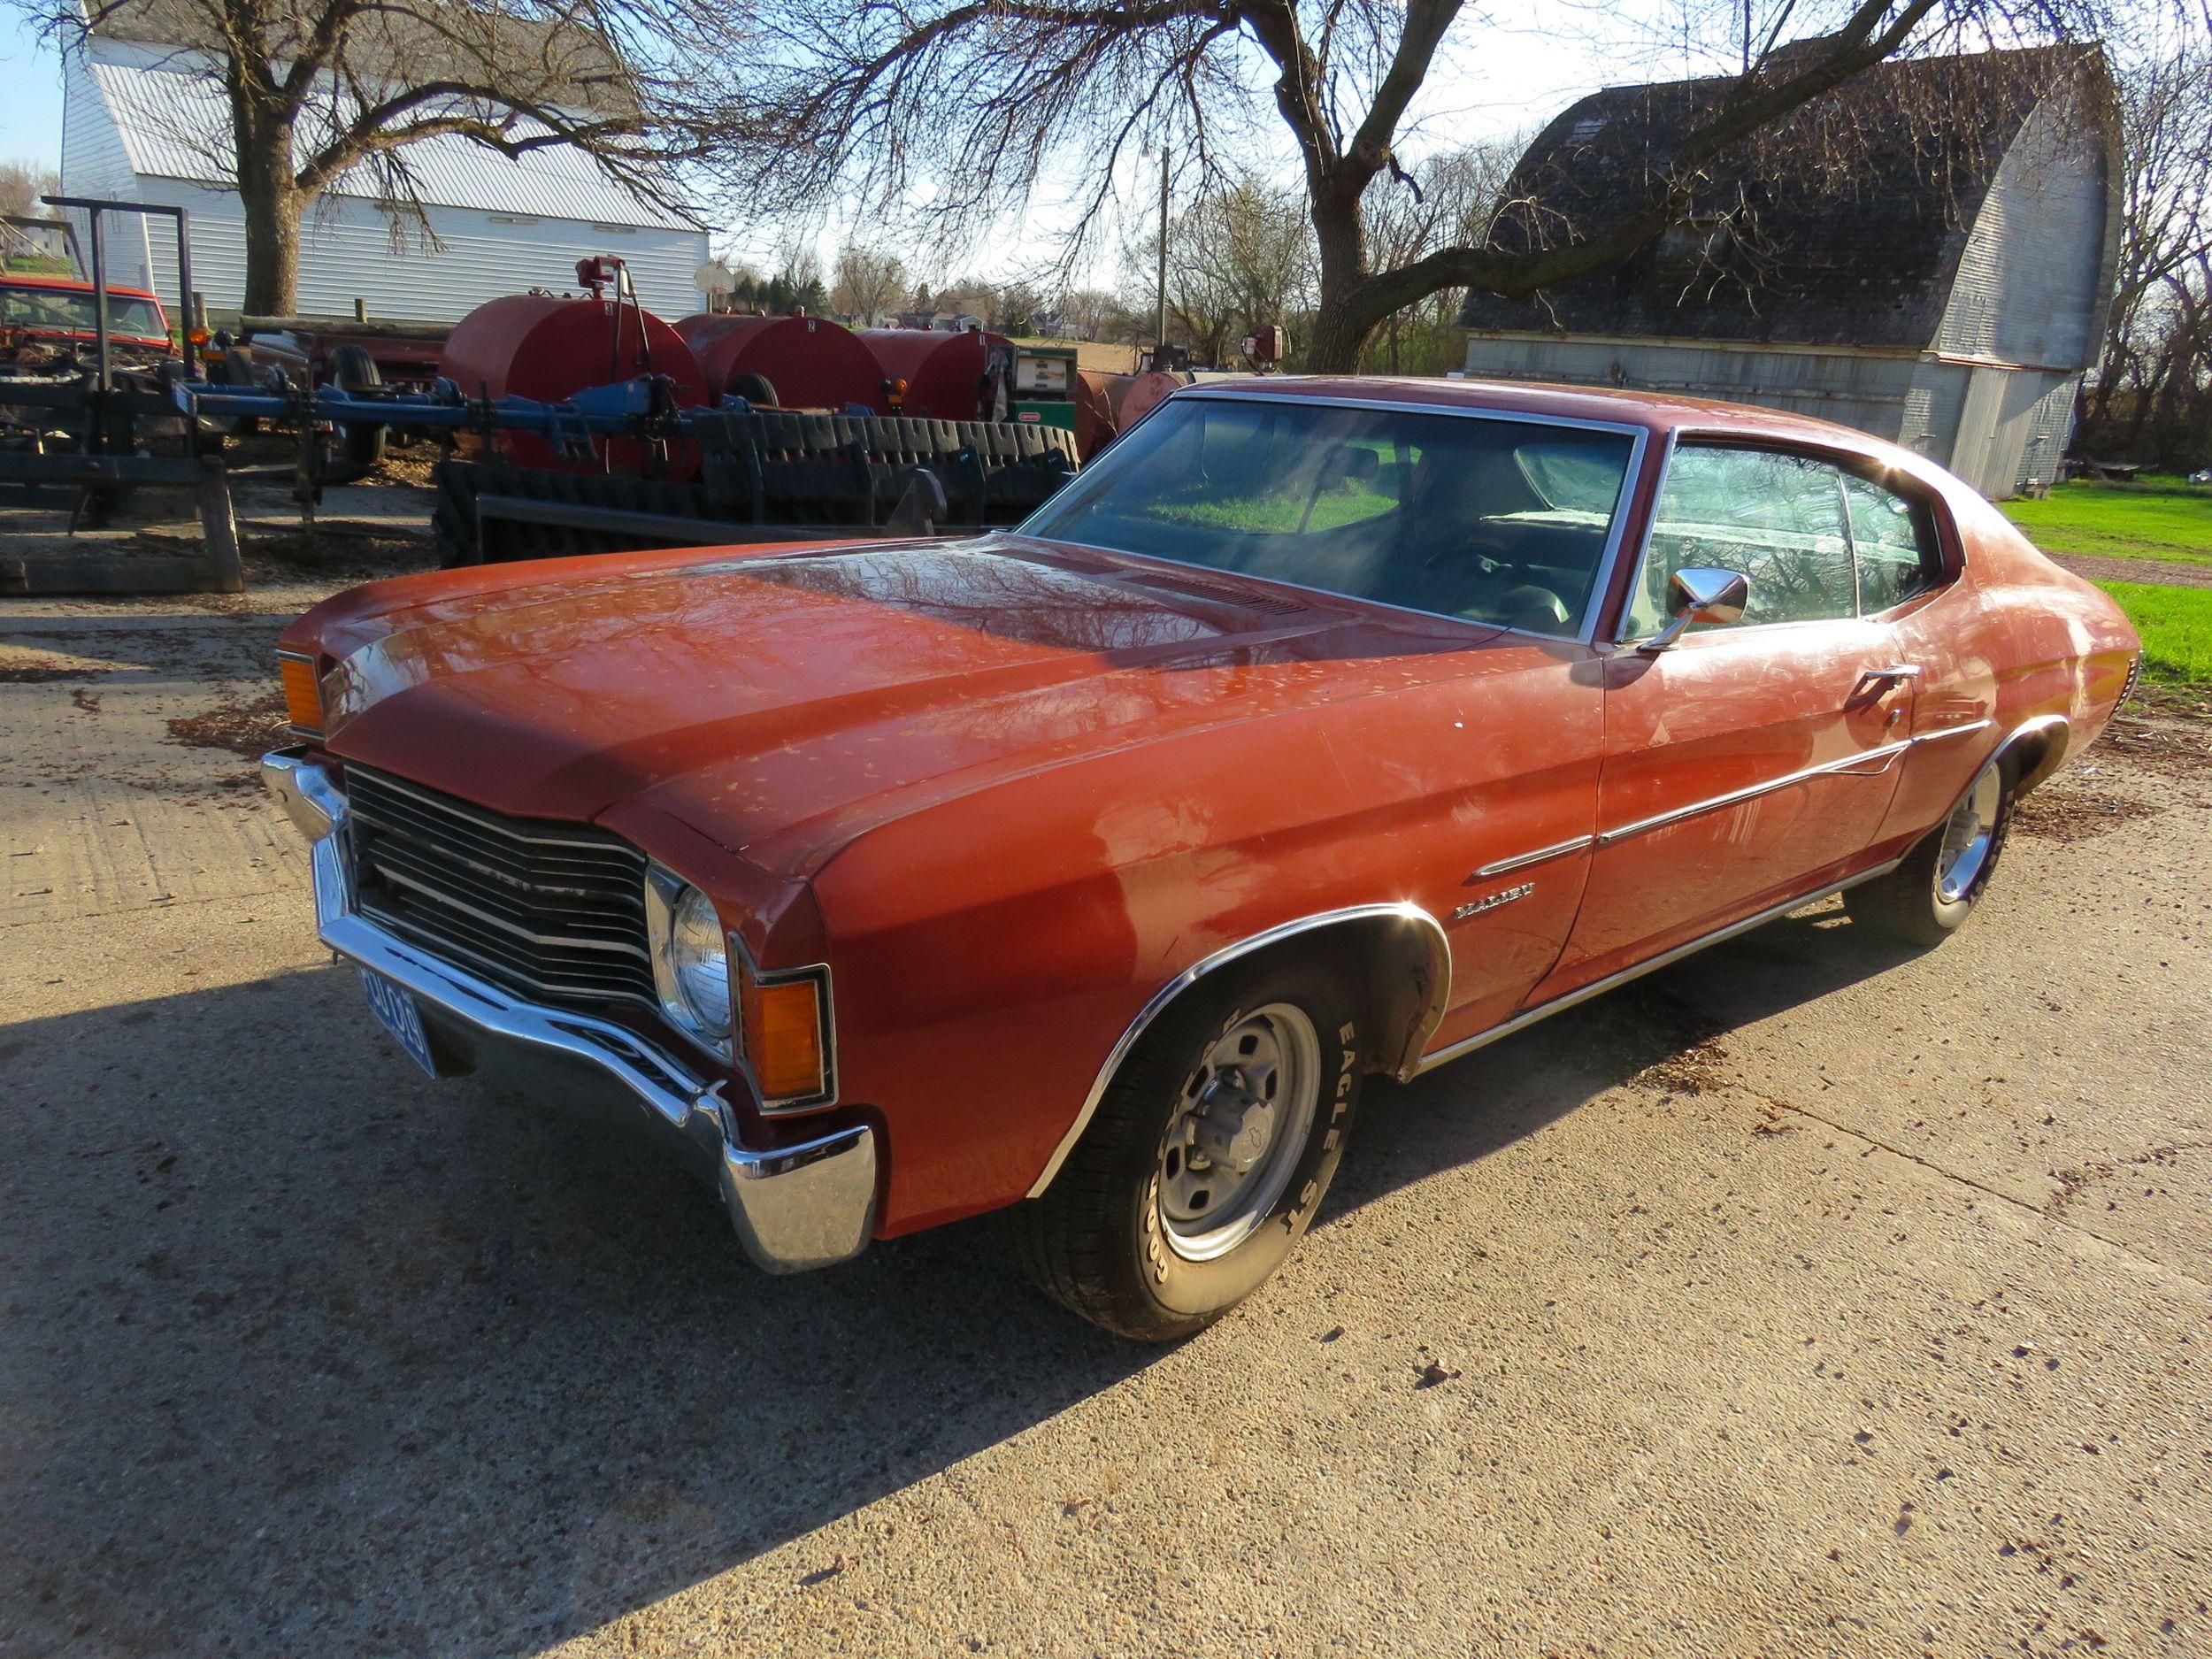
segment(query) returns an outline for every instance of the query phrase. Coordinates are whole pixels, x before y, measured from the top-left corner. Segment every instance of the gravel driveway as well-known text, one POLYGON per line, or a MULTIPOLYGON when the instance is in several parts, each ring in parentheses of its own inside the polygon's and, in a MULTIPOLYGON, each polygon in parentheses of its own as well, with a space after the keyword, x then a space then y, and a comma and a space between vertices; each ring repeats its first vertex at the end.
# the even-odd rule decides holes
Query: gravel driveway
POLYGON ((2033 802, 1984 914, 1944 949, 1918 957, 1866 941, 1832 908, 1783 921, 1404 1087, 1377 1087, 1321 1225, 1248 1310, 1174 1350, 1125 1347, 1047 1307, 1016 1279, 987 1220, 881 1248, 833 1272, 778 1280, 749 1271, 710 1197, 649 1156, 535 1116, 527 1101, 418 1079, 368 1020, 357 979, 311 946, 301 850, 250 781, 278 619, 312 595, 283 588, 242 606, 27 603, 0 614, 1 1035, 0 1651, 9 1655, 880 1654, 2200 1654, 2212 1649, 2212 772, 2204 726, 2137 721, 2033 802))

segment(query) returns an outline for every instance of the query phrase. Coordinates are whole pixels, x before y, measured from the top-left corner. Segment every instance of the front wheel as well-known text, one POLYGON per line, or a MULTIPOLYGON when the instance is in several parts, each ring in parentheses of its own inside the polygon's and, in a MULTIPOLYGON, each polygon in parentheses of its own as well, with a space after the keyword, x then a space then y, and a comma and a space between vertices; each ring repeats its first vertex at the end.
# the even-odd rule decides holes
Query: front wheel
POLYGON ((1867 926, 1910 945, 1931 946, 1940 943, 1965 922, 1993 877, 2009 826, 2016 798, 2001 764, 1993 760, 1978 774, 1947 818, 1912 847, 1897 868, 1886 876, 1849 889, 1845 895, 1846 907, 1855 924, 1867 926))
POLYGON ((1091 1122, 1045 1194, 1010 1211, 1009 1226, 1022 1268, 1048 1295, 1107 1330, 1141 1340, 1167 1341, 1200 1331, 1255 1290, 1282 1262, 1306 1229, 1335 1171, 1357 1102, 1363 1036, 1355 997, 1338 975, 1318 964, 1285 959, 1256 965, 1186 994, 1140 1040, 1110 1084, 1091 1122))

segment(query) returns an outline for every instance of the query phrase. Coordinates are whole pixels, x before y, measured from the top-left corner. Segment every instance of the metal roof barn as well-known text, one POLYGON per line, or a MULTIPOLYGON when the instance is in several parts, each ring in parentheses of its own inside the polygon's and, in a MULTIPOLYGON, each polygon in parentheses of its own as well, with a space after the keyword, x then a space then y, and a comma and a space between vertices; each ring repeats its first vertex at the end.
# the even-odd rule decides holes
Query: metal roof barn
MULTIPOLYGON (((414 225, 381 203, 374 182, 358 168, 341 177, 302 221, 297 305, 301 311, 346 314, 359 300, 373 316, 454 321, 486 300, 530 286, 568 287, 579 258, 609 253, 626 260, 642 303, 666 314, 689 312, 700 303, 693 275, 708 257, 708 230, 696 219, 640 198, 579 149, 557 145, 511 157, 451 135, 410 144, 405 154, 424 204, 426 226, 414 225)), ((244 291, 244 223, 222 92, 205 74, 206 60, 185 49, 95 34, 65 54, 62 174, 65 192, 185 207, 192 216, 195 280, 211 309, 235 310, 244 291)), ((174 292, 173 250, 127 229, 111 253, 117 280, 174 292)), ((318 106, 334 119, 346 102, 334 85, 318 106)))

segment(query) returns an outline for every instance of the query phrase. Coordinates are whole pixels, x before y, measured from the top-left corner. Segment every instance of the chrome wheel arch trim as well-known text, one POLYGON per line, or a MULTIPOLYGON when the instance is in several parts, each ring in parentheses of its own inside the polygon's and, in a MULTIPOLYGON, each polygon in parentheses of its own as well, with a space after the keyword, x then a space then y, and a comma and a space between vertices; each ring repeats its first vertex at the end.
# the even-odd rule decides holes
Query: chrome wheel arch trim
POLYGON ((2013 727, 1991 757, 1992 763, 2001 764, 2029 742, 2039 741, 2044 746, 2032 769, 2014 779, 2011 787, 2016 795, 2025 795, 2059 770, 2071 755, 2072 732, 2070 718, 2062 714, 2045 714, 2027 718, 2013 727))
POLYGON ((1352 906, 1310 915, 1266 929, 1211 953, 1168 979, 1147 1002, 1108 1053, 1079 1110, 1025 1196, 1035 1199, 1046 1191, 1087 1128, 1116 1073, 1148 1028, 1181 995, 1208 976, 1254 953, 1304 934, 1350 925, 1389 920, 1410 927, 1424 944, 1429 964, 1429 988, 1422 1008, 1394 1056, 1386 1056, 1382 1071, 1403 1081, 1419 1067, 1421 1053, 1444 1016, 1451 988, 1451 956, 1444 928, 1434 916, 1417 903, 1402 901, 1352 906))

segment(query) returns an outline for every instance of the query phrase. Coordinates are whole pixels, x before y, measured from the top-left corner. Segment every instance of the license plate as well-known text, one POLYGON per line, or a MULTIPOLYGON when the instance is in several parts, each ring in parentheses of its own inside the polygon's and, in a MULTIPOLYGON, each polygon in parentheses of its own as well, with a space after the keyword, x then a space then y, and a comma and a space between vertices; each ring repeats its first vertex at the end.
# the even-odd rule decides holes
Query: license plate
POLYGON ((360 972, 369 1004, 377 1019, 424 1071, 434 1079, 441 1075, 419 1011, 409 994, 385 977, 364 967, 360 972))

